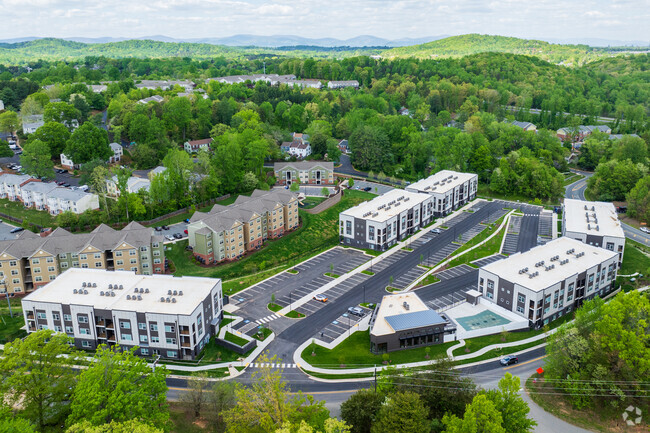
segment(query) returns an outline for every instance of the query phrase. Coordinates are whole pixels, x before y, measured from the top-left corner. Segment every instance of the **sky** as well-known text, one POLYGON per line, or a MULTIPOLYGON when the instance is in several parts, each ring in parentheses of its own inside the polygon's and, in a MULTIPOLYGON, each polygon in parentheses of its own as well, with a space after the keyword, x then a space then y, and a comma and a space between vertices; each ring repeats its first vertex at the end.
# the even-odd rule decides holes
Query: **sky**
POLYGON ((235 34, 286 35, 292 34, 311 38, 330 37, 344 39, 362 35, 372 35, 388 39, 478 33, 541 39, 598 38, 650 41, 650 0, 274 0, 14 0, 0 0, 0 14, 3 18, 0 28, 0 39, 34 36, 43 37, 122 37, 131 38, 154 35, 163 35, 175 38, 197 38, 230 36, 235 34))

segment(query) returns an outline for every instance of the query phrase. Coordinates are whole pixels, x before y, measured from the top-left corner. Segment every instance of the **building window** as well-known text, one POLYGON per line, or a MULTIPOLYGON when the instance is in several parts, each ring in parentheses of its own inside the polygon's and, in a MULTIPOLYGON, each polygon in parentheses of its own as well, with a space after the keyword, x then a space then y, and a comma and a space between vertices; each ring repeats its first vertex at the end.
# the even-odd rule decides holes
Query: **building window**
MULTIPOLYGON (((33 273, 40 273, 41 271, 40 267, 35 267, 37 268, 33 268, 33 273)), ((18 273, 18 271, 16 270, 12 270, 12 275, 17 275, 18 273)))
POLYGON ((142 322, 138 323, 138 329, 141 330, 146 330, 146 323, 140 323, 142 322))
POLYGON ((35 278, 35 282, 42 282, 42 276, 36 276, 35 278))
POLYGON ((88 268, 88 264, 87 263, 83 263, 82 262, 81 267, 84 269, 88 268))
POLYGON ((66 262, 62 262, 60 265, 61 268, 64 269, 68 267, 68 263, 66 262))
POLYGON ((66 333, 69 334, 73 334, 74 332, 73 327, 69 326, 66 326, 65 329, 66 333))
POLYGON ((85 254, 80 254, 79 259, 82 260, 87 260, 87 255, 85 254))
POLYGON ((375 239, 375 227, 373 226, 369 226, 369 230, 368 235, 369 237, 369 241, 374 241, 375 239))
POLYGON ((150 330, 153 331, 158 331, 158 328, 156 323, 151 323, 150 326, 150 330))
POLYGON ((58 321, 60 320, 60 316, 59 313, 53 313, 53 320, 58 321))
POLYGON ((79 330, 80 334, 86 335, 90 335, 90 330, 86 328, 80 328, 79 330))
POLYGON ((120 321, 120 327, 123 329, 131 329, 130 322, 128 321, 120 321))
POLYGON ((35 258, 32 260, 32 264, 39 264, 40 262, 41 261, 37 258, 35 258))
POLYGON ((159 343, 159 337, 155 336, 151 336, 151 343, 159 343))
POLYGON ((133 258, 134 259, 130 259, 130 264, 137 264, 137 259, 133 258))
POLYGON ((346 221, 346 235, 352 235, 352 222, 350 221, 346 221))
POLYGON ((146 343, 148 342, 148 338, 147 335, 140 335, 140 342, 142 343, 146 343))
POLYGON ((145 356, 149 354, 149 350, 146 348, 141 348, 140 351, 141 355, 145 355, 145 356))
POLYGON ((165 325, 165 332, 170 333, 174 333, 175 331, 175 327, 171 325, 165 325))
POLYGON ((525 303, 526 299, 525 295, 519 294, 518 295, 518 302, 521 303, 525 303))
POLYGON ((72 316, 69 314, 64 314, 64 321, 72 321, 72 316))
POLYGON ((88 317, 84 315, 79 315, 78 318, 78 323, 88 323, 88 317))
POLYGON ((95 259, 101 259, 101 253, 95 253, 94 256, 95 259))
POLYGON ((524 314, 524 308, 520 306, 517 306, 517 312, 523 314, 524 314))
POLYGON ((117 257, 121 257, 122 255, 122 251, 115 251, 114 256, 117 257))
POLYGON ((43 320, 47 319, 46 313, 42 313, 41 312, 37 313, 37 315, 38 320, 39 319, 43 319, 43 320))
POLYGON ((48 272, 55 272, 55 268, 53 266, 49 266, 48 268, 48 272))
POLYGON ((129 251, 129 255, 131 256, 135 256, 136 254, 136 250, 134 249, 130 250, 129 251))
POLYGON ((89 341, 83 340, 82 343, 82 347, 86 348, 90 348, 90 346, 91 346, 89 341))
POLYGON ((174 358, 176 357, 176 351, 167 351, 167 357, 174 358))
POLYGON ((494 283, 493 281, 488 279, 487 286, 488 290, 493 290, 494 288, 494 283))
POLYGON ((47 263, 54 263, 54 258, 52 257, 47 257, 46 260, 47 263))

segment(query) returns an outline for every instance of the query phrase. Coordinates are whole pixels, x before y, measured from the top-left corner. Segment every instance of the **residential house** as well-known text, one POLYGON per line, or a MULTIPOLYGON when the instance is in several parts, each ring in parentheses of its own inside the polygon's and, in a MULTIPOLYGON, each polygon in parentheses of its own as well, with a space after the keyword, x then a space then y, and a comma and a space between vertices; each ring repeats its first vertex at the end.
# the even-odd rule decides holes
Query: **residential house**
POLYGON ((380 251, 385 251, 397 242, 414 233, 431 222, 434 215, 433 199, 432 195, 394 189, 386 193, 341 212, 339 216, 339 231, 341 243, 355 247, 380 251))
POLYGON ((66 211, 70 211, 77 214, 81 214, 87 210, 99 209, 98 195, 85 192, 81 190, 74 190, 69 188, 57 187, 47 193, 47 208, 50 214, 57 215, 66 211))
POLYGON ((143 104, 147 104, 151 102, 160 103, 164 101, 164 99, 162 96, 158 95, 154 95, 140 100, 139 99, 138 103, 143 104))
POLYGON ((187 91, 191 91, 195 87, 195 83, 188 80, 178 81, 154 80, 143 80, 135 84, 135 87, 139 89, 145 88, 147 89, 154 90, 159 89, 164 90, 168 90, 172 88, 176 85, 183 87, 187 91))
POLYGON ((432 203, 434 216, 438 217, 447 215, 475 198, 478 186, 478 175, 471 173, 464 173, 447 170, 443 170, 428 177, 406 187, 406 191, 429 194, 433 199, 432 203))
POLYGON ((4 110, 5 109, 3 100, 0 100, 0 111, 4 110))
POLYGON ((344 139, 341 139, 338 144, 339 150, 343 153, 347 154, 351 152, 350 151, 348 140, 344 139))
POLYGON ((139 275, 125 271, 110 271, 98 269, 69 269, 55 280, 22 299, 23 312, 27 333, 48 329, 68 335, 77 349, 94 350, 101 345, 118 346, 124 350, 134 350, 138 355, 180 360, 192 360, 199 356, 203 348, 219 330, 219 324, 223 317, 223 301, 222 284, 220 279, 194 277, 175 277, 171 275, 139 275))
POLYGON ((22 294, 33 290, 53 280, 60 274, 71 268, 84 268, 131 271, 139 274, 164 273, 164 254, 163 237, 152 233, 152 229, 144 227, 134 221, 123 229, 118 231, 102 224, 90 233, 73 234, 61 228, 56 229, 48 235, 43 237, 28 231, 21 232, 17 239, 0 241, 0 275, 5 276, 6 290, 10 293, 22 294))
POLYGON ((196 212, 192 215, 188 228, 189 244, 192 248, 193 253, 201 262, 209 264, 238 259, 247 252, 260 248, 266 240, 278 238, 288 232, 297 228, 299 224, 298 207, 298 199, 292 192, 283 189, 269 191, 255 190, 250 197, 240 195, 234 203, 228 206, 216 204, 208 213, 196 212))
POLYGON ((327 87, 330 89, 339 89, 343 88, 350 87, 357 89, 359 88, 359 82, 356 80, 348 80, 346 81, 329 81, 327 87))
POLYGON ((536 125, 533 124, 529 122, 524 122, 516 121, 517 120, 510 122, 511 124, 520 128, 524 130, 525 131, 531 131, 536 132, 536 125))
POLYGON ((18 201, 22 196, 21 190, 24 185, 37 180, 28 175, 20 175, 5 173, 0 173, 0 198, 5 198, 11 201, 18 201))
POLYGON ((23 185, 20 189, 20 199, 25 207, 31 208, 32 207, 38 210, 48 210, 48 198, 50 193, 57 187, 57 183, 49 183, 37 181, 32 181, 23 185))
POLYGON ((63 153, 60 154, 61 167, 67 170, 72 170, 79 169, 80 165, 79 164, 75 164, 74 161, 63 153))
MULTIPOLYGON (((149 179, 132 176, 127 179, 126 189, 128 193, 136 193, 141 190, 145 191, 149 191, 151 183, 149 179)), ((118 198, 121 194, 117 183, 118 181, 117 176, 112 176, 111 178, 106 180, 107 191, 107 195, 113 197, 118 198)))
POLYGON ((306 185, 332 185, 335 183, 333 162, 313 161, 300 161, 296 162, 282 162, 274 164, 274 174, 277 180, 277 184, 282 185, 290 185, 295 182, 306 185))
POLYGON ((34 133, 37 129, 44 125, 43 115, 32 115, 28 116, 24 116, 22 120, 23 128, 23 134, 29 134, 34 133))
POLYGON ((401 294, 384 296, 377 308, 370 325, 370 348, 371 352, 378 354, 418 347, 445 343, 445 335, 453 334, 456 328, 447 320, 440 316, 436 311, 431 310, 413 291, 401 294))
POLYGON ((207 138, 205 139, 188 141, 184 143, 184 150, 191 154, 197 152, 202 149, 210 152, 210 146, 213 141, 213 138, 207 138))
POLYGON ((156 175, 163 173, 166 169, 166 167, 162 166, 157 166, 148 173, 148 176, 151 181, 156 175))
POLYGON ((586 138, 592 134, 593 132, 598 131, 607 134, 611 134, 611 128, 605 125, 580 125, 576 127, 567 127, 561 128, 557 130, 557 135, 562 141, 581 142, 586 138))
POLYGON ((481 267, 478 274, 478 290, 486 300, 529 320, 530 326, 538 328, 577 309, 583 301, 610 293, 614 288, 618 266, 618 252, 590 245, 566 236, 563 236, 522 253, 518 253, 481 267))
POLYGON ((309 141, 309 135, 302 133, 296 133, 292 133, 293 141, 291 142, 283 142, 281 145, 281 151, 283 152, 299 158, 304 158, 311 154, 311 147, 309 141))
POLYGON ((107 89, 107 85, 103 84, 99 84, 101 85, 88 85, 88 86, 93 93, 101 93, 106 91, 107 89))
POLYGON ((614 205, 610 202, 597 202, 569 199, 564 199, 562 218, 562 235, 595 246, 618 252, 618 262, 619 268, 622 263, 626 239, 625 234, 614 205))
POLYGON ((114 142, 109 144, 110 147, 113 152, 113 155, 109 158, 108 163, 116 163, 120 161, 121 161, 121 157, 123 156, 123 148, 121 144, 114 142))
POLYGON ((625 136, 629 136, 637 138, 640 138, 639 135, 632 133, 634 134, 612 134, 607 137, 611 140, 619 140, 623 138, 625 136))
POLYGON ((279 83, 297 79, 295 75, 261 74, 253 74, 251 75, 240 75, 221 77, 208 78, 205 82, 215 81, 226 84, 232 84, 245 83, 247 80, 253 83, 263 81, 275 86, 279 83))

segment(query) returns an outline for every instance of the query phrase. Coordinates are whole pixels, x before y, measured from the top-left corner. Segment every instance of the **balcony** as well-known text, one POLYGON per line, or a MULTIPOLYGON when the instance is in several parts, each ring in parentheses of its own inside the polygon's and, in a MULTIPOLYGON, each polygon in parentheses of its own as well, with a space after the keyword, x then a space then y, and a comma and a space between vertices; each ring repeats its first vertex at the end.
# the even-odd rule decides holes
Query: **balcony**
POLYGON ((107 339, 109 343, 110 342, 115 343, 116 341, 116 339, 115 334, 111 333, 108 333, 107 339))
POLYGON ((180 329, 180 331, 179 331, 181 335, 188 335, 189 337, 189 330, 187 329, 180 329))
POLYGON ((188 342, 181 342, 181 347, 186 348, 191 348, 191 344, 188 342))
POLYGON ((97 338, 100 339, 106 339, 107 337, 107 333, 103 331, 101 331, 97 333, 97 338))
POLYGON ((98 321, 97 319, 96 326, 105 327, 105 320, 103 319, 99 319, 98 321))
POLYGON ((114 331, 114 325, 112 321, 107 321, 106 326, 107 331, 109 329, 113 329, 114 331))
POLYGON ((30 311, 26 312, 26 314, 27 318, 33 320, 34 318, 34 313, 30 311))
POLYGON ((35 332, 37 330, 36 326, 35 326, 31 324, 30 324, 28 328, 29 332, 35 332))

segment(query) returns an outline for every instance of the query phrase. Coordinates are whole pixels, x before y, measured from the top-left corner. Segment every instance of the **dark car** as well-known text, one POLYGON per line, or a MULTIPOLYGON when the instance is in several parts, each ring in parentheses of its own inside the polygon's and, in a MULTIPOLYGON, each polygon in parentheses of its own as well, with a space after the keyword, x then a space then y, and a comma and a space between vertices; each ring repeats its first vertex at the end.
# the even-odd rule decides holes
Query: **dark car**
POLYGON ((518 362, 518 357, 517 357, 513 355, 509 355, 504 357, 500 360, 500 364, 504 366, 507 366, 513 364, 517 364, 518 362))
POLYGON ((72 185, 68 183, 65 183, 61 186, 68 188, 72 185))
POLYGON ((190 221, 190 219, 188 218, 184 220, 185 223, 189 223, 190 221))
POLYGON ((182 239, 183 237, 180 233, 176 233, 173 235, 175 239, 182 239))
POLYGON ((162 227, 158 226, 156 228, 155 226, 155 231, 162 231, 162 227))
POLYGON ((21 232, 25 229, 21 227, 16 227, 9 232, 11 233, 16 233, 21 232))
POLYGON ((169 226, 165 225, 163 225, 162 228, 164 230, 169 230, 169 226))
POLYGON ((362 189, 366 192, 372 191, 371 190, 372 188, 370 187, 366 187, 362 189))

